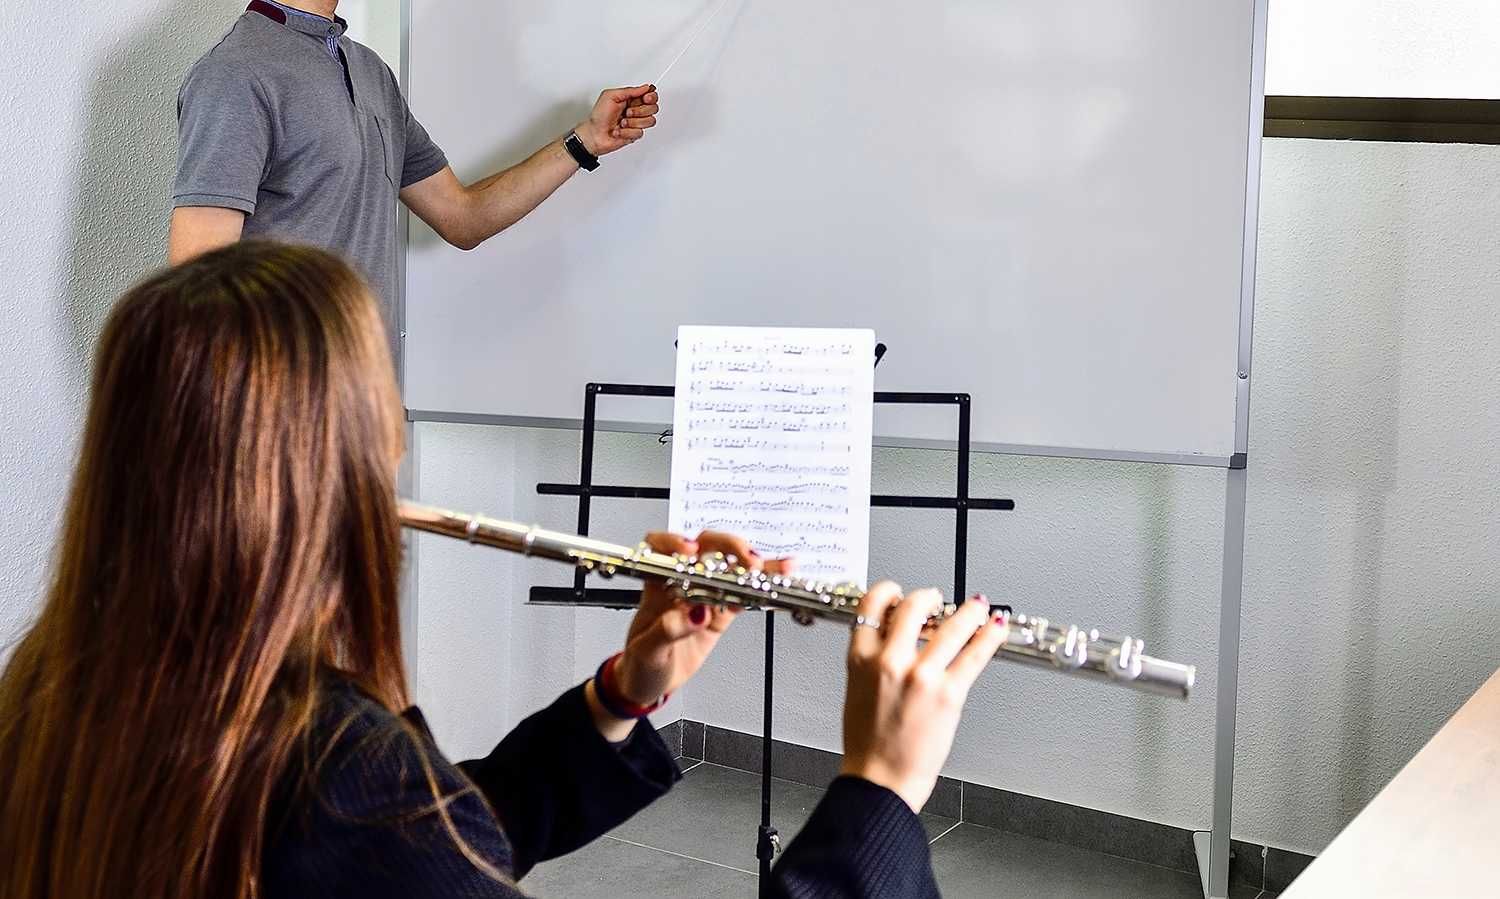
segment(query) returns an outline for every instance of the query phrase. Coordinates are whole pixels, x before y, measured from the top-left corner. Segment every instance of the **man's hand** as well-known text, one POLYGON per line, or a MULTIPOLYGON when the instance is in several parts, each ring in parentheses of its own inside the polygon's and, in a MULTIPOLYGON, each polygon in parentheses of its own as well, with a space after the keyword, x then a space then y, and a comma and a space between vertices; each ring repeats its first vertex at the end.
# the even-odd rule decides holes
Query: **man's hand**
POLYGON ((575 129, 587 149, 596 156, 603 156, 628 146, 644 136, 645 130, 654 126, 659 108, 659 96, 654 85, 646 85, 605 90, 600 96, 587 120, 575 129))

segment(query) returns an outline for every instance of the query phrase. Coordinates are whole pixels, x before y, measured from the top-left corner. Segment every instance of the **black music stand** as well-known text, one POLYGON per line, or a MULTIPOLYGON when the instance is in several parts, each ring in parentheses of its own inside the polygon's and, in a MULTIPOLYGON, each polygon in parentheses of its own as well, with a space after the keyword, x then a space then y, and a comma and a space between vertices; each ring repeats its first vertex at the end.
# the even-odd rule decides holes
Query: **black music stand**
MULTIPOLYGON (((970 398, 969 394, 893 392, 875 392, 875 404, 908 405, 949 405, 958 407, 956 495, 950 496, 871 495, 871 507, 896 508, 953 509, 956 513, 954 544, 954 597, 965 596, 969 512, 973 510, 1013 511, 1014 500, 973 498, 969 494, 970 454, 970 398)), ((668 488, 597 485, 593 483, 594 441, 596 430, 597 399, 602 396, 673 398, 673 386, 590 383, 585 386, 580 473, 578 484, 537 483, 538 495, 578 497, 577 534, 588 536, 592 498, 669 499, 668 488)), ((761 796, 761 816, 756 845, 760 876, 760 895, 766 895, 771 862, 780 847, 779 833, 771 826, 772 712, 774 680, 774 614, 765 614, 761 796)), ((638 605, 639 589, 587 588, 585 572, 578 570, 571 588, 532 586, 528 603, 539 605, 628 609, 638 605)))

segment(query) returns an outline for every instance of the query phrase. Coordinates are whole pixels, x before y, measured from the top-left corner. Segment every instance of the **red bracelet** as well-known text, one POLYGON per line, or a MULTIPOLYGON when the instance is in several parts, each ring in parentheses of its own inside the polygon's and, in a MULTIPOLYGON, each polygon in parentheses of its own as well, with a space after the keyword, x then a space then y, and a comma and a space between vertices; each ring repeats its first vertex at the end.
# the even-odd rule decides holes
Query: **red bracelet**
POLYGON ((643 706, 635 703, 624 696, 618 685, 615 672, 616 665, 623 652, 610 657, 602 663, 595 676, 595 691, 600 703, 612 716, 625 720, 643 718, 663 707, 670 698, 670 693, 664 695, 653 704, 643 706))

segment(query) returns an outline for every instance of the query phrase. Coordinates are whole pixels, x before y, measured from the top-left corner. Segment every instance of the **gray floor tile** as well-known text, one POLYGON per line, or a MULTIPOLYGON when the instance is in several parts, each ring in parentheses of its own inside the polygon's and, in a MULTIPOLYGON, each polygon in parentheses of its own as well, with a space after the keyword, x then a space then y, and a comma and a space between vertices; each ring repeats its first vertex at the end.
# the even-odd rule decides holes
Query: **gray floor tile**
POLYGON ((757 892, 757 880, 754 876, 605 837, 567 857, 539 865, 520 884, 528 895, 544 899, 661 899, 665 897, 716 899, 753 899, 757 892))
POLYGON ((950 832, 958 823, 958 819, 924 812, 918 816, 928 835, 929 843, 950 832))
POLYGON ((1014 896, 1029 899, 1086 899, 1090 897, 1124 899, 1201 899, 1199 876, 1062 845, 964 823, 933 844, 933 865, 944 899, 1000 899, 1014 896))
MULTIPOLYGON (((671 792, 616 829, 612 835, 628 841, 750 871, 756 871, 755 844, 760 815, 760 776, 711 764, 701 764, 686 772, 683 779, 671 792)), ((773 779, 773 824, 785 835, 796 834, 821 796, 821 790, 773 779)))
MULTIPOLYGON (((627 841, 749 871, 758 870, 754 850, 760 815, 760 776, 751 773, 707 763, 692 767, 670 793, 615 830, 612 835, 627 841)), ((773 778, 772 797, 772 821, 786 845, 799 831, 822 796, 822 790, 773 778)), ((954 818, 925 814, 920 817, 932 840, 956 823, 954 818)))
MULTIPOLYGON (((774 740, 772 750, 772 771, 774 777, 817 788, 825 788, 839 773, 842 757, 839 753, 774 740)), ((761 768, 763 746, 761 737, 716 727, 697 725, 702 730, 704 741, 703 759, 714 764, 758 774, 761 768)), ((941 776, 924 810, 942 817, 959 818, 962 808, 962 795, 960 781, 941 776)), ((690 729, 684 729, 684 739, 693 739, 690 729)), ((685 747, 682 755, 692 755, 685 747)), ((685 728, 690 728, 692 722, 684 722, 685 728)))
POLYGON ((1313 857, 1272 847, 1268 851, 1265 866, 1265 886, 1269 889, 1279 891, 1285 890, 1306 868, 1312 862, 1313 857))
MULTIPOLYGON (((748 899, 755 894, 754 840, 759 816, 759 775, 703 763, 689 771, 675 790, 607 837, 573 855, 539 867, 521 886, 542 899, 572 897, 695 899, 748 899)), ((1200 899, 1198 876, 1070 846, 924 814, 921 819, 931 838, 941 836, 932 846, 933 867, 945 899, 1024 897, 1038 899, 1200 899)), ((777 779, 773 783, 774 822, 789 840, 804 824, 823 791, 777 779)), ((1273 899, 1252 885, 1234 884, 1230 899, 1273 899)))

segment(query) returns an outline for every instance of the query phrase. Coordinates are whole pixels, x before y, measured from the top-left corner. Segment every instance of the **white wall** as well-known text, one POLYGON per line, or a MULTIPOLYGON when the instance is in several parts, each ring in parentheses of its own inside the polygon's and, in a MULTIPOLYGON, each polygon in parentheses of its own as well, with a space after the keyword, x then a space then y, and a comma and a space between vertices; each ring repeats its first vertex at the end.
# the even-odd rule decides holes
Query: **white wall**
POLYGON ((91 344, 113 299, 130 283, 163 259, 171 174, 175 160, 175 93, 186 67, 218 38, 243 5, 239 0, 90 0, 61 9, 55 3, 25 0, 0 5, 0 104, 6 111, 6 127, 0 130, 0 258, 3 262, 4 315, 0 315, 0 428, 0 490, 5 512, 0 521, 0 642, 6 642, 33 615, 70 470, 86 392, 91 344))
POLYGON ((1266 90, 1267 94, 1391 97, 1500 98, 1500 58, 1494 51, 1496 36, 1500 34, 1500 5, 1491 0, 1270 0, 1266 90))
POLYGON ((1319 849, 1427 739, 1500 662, 1500 455, 1500 410, 1495 393, 1500 344, 1500 147, 1267 141, 1251 435, 1251 460, 1236 820, 1245 833, 1296 849, 1319 849))
MULTIPOLYGON (((1493 148, 1268 141, 1255 386, 1236 836, 1315 851, 1493 668, 1500 576, 1494 551, 1500 426, 1491 391, 1499 364, 1495 224, 1500 218, 1500 152, 1493 148)), ((0 559, 0 634, 12 635, 33 615, 75 445, 93 336, 113 297, 160 259, 174 149, 173 100, 181 74, 244 5, 236 0, 86 0, 59 16, 51 2, 0 3, 0 94, 9 122, 0 135, 0 242, 6 314, 0 317, 0 559)), ((976 464, 975 491, 1017 497, 1022 510, 976 520, 970 582, 1058 615, 1142 629, 1158 651, 1195 660, 1207 676, 1195 702, 1184 708, 1011 669, 988 674, 954 754, 955 775, 1191 827, 1205 825, 1221 488, 1216 472, 990 457, 976 464)), ((589 671, 624 631, 622 614, 528 609, 518 603, 534 573, 495 554, 423 543, 419 694, 453 751, 480 750, 502 727, 589 671)), ((567 526, 572 504, 533 495, 532 482, 576 476, 576 435, 425 425, 418 434, 424 496, 567 526)), ((833 748, 841 634, 822 629, 783 640, 780 734, 833 748)), ((702 680, 667 712, 757 731, 758 621, 740 625, 702 680)), ((947 581, 944 515, 876 512, 873 556, 909 583, 947 581)), ((667 453, 647 438, 611 437, 600 444, 603 478, 665 484, 667 453)), ((944 489, 951 460, 938 455, 880 453, 876 473, 886 489, 944 489)), ((601 504, 595 532, 625 539, 665 517, 658 504, 601 504)))
MULTIPOLYGON (((0 524, 0 654, 35 612, 81 423, 93 340, 113 300, 130 284, 164 259, 166 227, 176 150, 175 105, 177 88, 189 65, 218 39, 245 7, 243 0, 89 0, 64 7, 42 0, 0 3, 0 106, 7 114, 0 136, 0 241, 4 310, 0 318, 0 494, 5 512, 0 524)), ((387 55, 398 46, 399 0, 350 0, 344 6, 354 28, 387 55)))
POLYGON ((348 37, 374 49, 399 77, 401 53, 401 0, 339 0, 337 14, 348 22, 348 37))
MULTIPOLYGON (((1316 853, 1495 668, 1500 571, 1494 547, 1500 512, 1500 419, 1492 395, 1500 360, 1500 253, 1493 224, 1500 216, 1500 148, 1271 140, 1266 145, 1256 339, 1235 836, 1316 853)), ((975 514, 969 584, 1044 614, 1137 632, 1161 655, 1198 663, 1201 684, 1184 706, 1009 666, 993 668, 976 688, 948 773, 999 787, 1187 827, 1208 825, 1223 472, 1199 469, 988 456, 974 462, 975 494, 1015 497, 1018 512, 975 514)), ((419 593, 421 698, 451 752, 480 752, 517 717, 579 679, 616 646, 627 621, 621 613, 533 609, 520 605, 533 576, 565 583, 560 571, 424 537, 419 593), (509 677, 509 703, 494 689, 509 677)), ((576 478, 577 434, 421 424, 420 492, 429 500, 570 528, 576 507, 568 500, 535 496, 534 482, 576 478)), ((778 737, 837 750, 844 635, 831 628, 798 632, 783 622, 778 638, 778 737)), ((692 689, 667 712, 758 734, 761 631, 759 619, 738 624, 692 689)), ((951 574, 949 515, 877 509, 872 524, 873 572, 914 584, 947 584, 951 574)), ((670 454, 652 438, 611 434, 600 442, 601 482, 665 484, 670 454)), ((877 491, 951 490, 953 457, 939 452, 880 450, 874 459, 877 491)), ((665 520, 664 503, 597 502, 594 534, 624 541, 665 520)))

